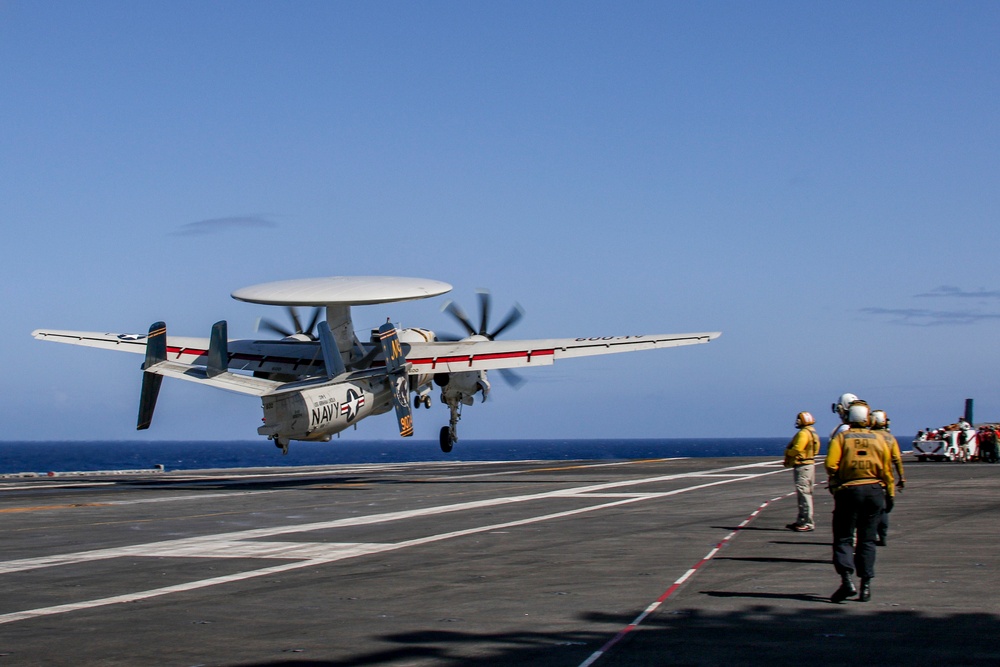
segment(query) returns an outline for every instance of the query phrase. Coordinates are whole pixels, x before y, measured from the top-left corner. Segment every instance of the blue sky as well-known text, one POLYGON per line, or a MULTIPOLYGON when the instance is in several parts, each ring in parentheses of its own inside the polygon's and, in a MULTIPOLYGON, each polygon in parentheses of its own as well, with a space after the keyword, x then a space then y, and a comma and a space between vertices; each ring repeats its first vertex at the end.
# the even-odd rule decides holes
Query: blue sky
MULTIPOLYGON (((967 397, 977 398, 978 417, 1000 419, 997 258, 1000 247, 1000 5, 992 2, 614 2, 480 3, 0 2, 0 209, 5 228, 0 359, 5 370, 4 439, 254 439, 261 412, 257 400, 168 380, 151 431, 135 433, 140 358, 32 340, 33 328, 139 332, 163 318, 172 333, 207 336, 211 322, 226 318, 232 335, 252 337, 257 317, 281 317, 275 309, 235 302, 229 292, 260 282, 327 275, 404 275, 440 279, 456 286, 451 296, 473 310, 476 287, 492 288, 499 312, 518 301, 528 314, 508 335, 529 338, 722 330, 722 338, 706 346, 577 360, 533 371, 517 392, 496 380, 491 401, 465 410, 462 439, 790 436, 795 412, 811 409, 825 432, 835 425, 828 406, 843 391, 855 392, 889 413, 899 434, 953 420, 967 397)), ((355 310, 359 330, 385 320, 455 332, 438 299, 355 310)), ((448 413, 439 405, 416 414, 416 436, 433 439, 448 413)), ((347 438, 392 438, 393 419, 367 420, 347 438)))

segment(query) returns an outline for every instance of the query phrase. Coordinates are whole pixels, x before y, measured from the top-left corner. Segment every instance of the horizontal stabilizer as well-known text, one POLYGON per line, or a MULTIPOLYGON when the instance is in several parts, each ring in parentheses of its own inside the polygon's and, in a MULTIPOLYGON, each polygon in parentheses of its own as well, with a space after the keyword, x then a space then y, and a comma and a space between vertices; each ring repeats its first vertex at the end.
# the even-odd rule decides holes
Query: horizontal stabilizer
POLYGON ((248 395, 263 396, 280 390, 285 384, 277 381, 229 372, 224 372, 210 377, 206 367, 195 365, 191 365, 173 361, 164 361, 147 370, 147 375, 165 376, 195 382, 225 390, 248 395))

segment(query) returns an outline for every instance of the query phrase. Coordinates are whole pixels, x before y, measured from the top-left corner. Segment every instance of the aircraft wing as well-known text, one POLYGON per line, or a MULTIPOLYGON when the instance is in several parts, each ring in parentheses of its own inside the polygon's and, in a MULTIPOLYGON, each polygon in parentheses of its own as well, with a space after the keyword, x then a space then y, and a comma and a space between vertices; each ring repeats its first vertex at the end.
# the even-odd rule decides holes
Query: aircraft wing
MULTIPOLYGON (((404 343, 403 348, 410 366, 409 374, 415 375, 551 365, 557 359, 599 355, 706 343, 720 336, 720 332, 498 341, 478 340, 450 342, 404 343)), ((312 376, 324 368, 319 343, 273 341, 230 340, 229 345, 229 370, 285 374, 302 377, 312 376)), ((31 333, 35 339, 142 354, 146 352, 146 334, 106 333, 40 329, 31 333)), ((167 360, 181 364, 206 365, 209 345, 209 338, 167 336, 167 360)), ((179 369, 174 377, 205 382, 179 369)), ((255 388, 241 393, 258 393, 255 388)), ((242 390, 229 386, 224 388, 234 391, 242 390)), ((171 375, 171 371, 164 369, 163 375, 171 375)), ((378 359, 375 366, 383 364, 378 359)))
MULTIPOLYGON (((303 377, 315 374, 324 368, 319 343, 302 342, 239 340, 229 340, 229 369, 263 373, 277 373, 303 377)), ((147 334, 113 333, 39 329, 32 332, 34 339, 141 354, 145 355, 147 334)), ((206 365, 210 339, 206 338, 167 335, 167 358, 171 361, 197 365, 206 365)))
POLYGON ((599 355, 706 343, 720 336, 721 332, 700 333, 549 339, 497 341, 474 341, 410 343, 405 358, 411 365, 410 374, 446 373, 550 365, 557 359, 599 355))
MULTIPOLYGON (((45 330, 39 329, 32 332, 32 336, 36 339, 141 354, 145 354, 147 334, 109 333, 57 330, 45 330)), ((196 357, 208 349, 209 338, 194 338, 170 336, 167 341, 170 351, 178 355, 182 354, 185 350, 194 350, 196 357)))

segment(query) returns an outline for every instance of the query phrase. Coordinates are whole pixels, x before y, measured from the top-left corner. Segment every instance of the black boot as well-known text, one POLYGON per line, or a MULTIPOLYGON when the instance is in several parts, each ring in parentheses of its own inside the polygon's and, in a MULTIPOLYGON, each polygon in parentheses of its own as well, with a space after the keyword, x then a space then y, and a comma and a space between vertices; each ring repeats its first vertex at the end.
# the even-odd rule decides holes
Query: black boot
POLYGON ((831 602, 838 603, 843 601, 857 594, 857 590, 853 582, 851 573, 843 573, 841 586, 834 593, 831 597, 831 602))
POLYGON ((868 602, 871 598, 871 588, 870 579, 862 579, 861 584, 861 588, 858 600, 862 602, 868 602))

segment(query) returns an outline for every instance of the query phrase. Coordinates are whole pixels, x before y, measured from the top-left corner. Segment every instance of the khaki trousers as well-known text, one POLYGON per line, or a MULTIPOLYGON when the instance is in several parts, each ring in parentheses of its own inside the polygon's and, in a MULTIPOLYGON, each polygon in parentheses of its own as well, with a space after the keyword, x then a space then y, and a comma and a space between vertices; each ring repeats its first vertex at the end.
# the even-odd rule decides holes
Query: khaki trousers
POLYGON ((815 482, 815 466, 811 464, 795 466, 793 470, 798 503, 798 517, 795 523, 814 527, 813 508, 813 494, 815 482))

